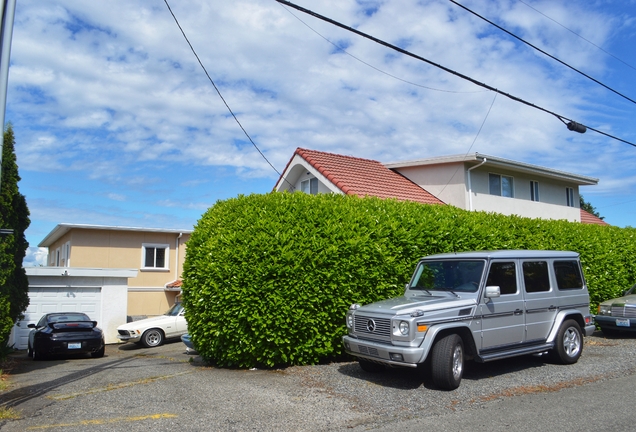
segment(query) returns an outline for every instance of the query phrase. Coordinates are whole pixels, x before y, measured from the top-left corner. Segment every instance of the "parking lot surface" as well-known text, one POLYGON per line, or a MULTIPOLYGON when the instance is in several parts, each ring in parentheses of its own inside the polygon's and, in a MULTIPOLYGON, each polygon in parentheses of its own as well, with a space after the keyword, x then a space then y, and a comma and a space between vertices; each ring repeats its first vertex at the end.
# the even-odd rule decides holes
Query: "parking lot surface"
MULTIPOLYGON (((497 430, 493 424, 506 425, 505 405, 517 404, 519 415, 528 407, 527 413, 537 419, 537 413, 532 408, 541 402, 553 407, 550 397, 563 403, 553 415, 562 417, 565 411, 580 418, 588 414, 573 395, 584 395, 591 400, 596 388, 612 393, 614 387, 623 388, 621 381, 633 383, 626 389, 630 395, 616 395, 616 399, 629 403, 636 376, 636 336, 606 338, 598 333, 586 339, 583 355, 577 364, 569 366, 555 365, 535 356, 481 364, 469 363, 459 390, 448 392, 437 390, 426 375, 412 370, 392 369, 380 374, 364 373, 355 362, 346 362, 271 370, 220 369, 206 365, 197 354, 187 354, 184 345, 179 341, 156 348, 145 348, 132 344, 108 345, 103 359, 84 357, 36 362, 27 357, 25 352, 14 353, 5 367, 8 371, 8 388, 0 393, 0 405, 18 412, 20 419, 0 420, 0 431, 25 431, 29 430, 74 431, 275 431, 396 430, 420 430, 422 425, 440 430, 463 430, 466 424, 473 424, 473 430, 497 430), (478 423, 478 415, 488 415, 489 422, 478 423)), ((618 426, 633 423, 636 419, 619 413, 618 426)), ((528 422, 516 416, 514 422, 528 422)))

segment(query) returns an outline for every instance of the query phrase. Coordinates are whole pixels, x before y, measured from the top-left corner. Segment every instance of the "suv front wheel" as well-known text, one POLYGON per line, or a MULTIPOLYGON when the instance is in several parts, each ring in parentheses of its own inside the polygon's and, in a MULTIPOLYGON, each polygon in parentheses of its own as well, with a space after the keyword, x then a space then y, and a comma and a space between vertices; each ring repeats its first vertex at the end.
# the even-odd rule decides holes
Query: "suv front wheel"
POLYGON ((576 363, 581 355, 583 347, 583 342, 581 330, 579 324, 574 320, 566 320, 561 326, 556 337, 555 346, 552 353, 555 360, 563 364, 571 364, 576 363))
POLYGON ((463 375, 464 361, 464 347, 462 338, 456 334, 451 334, 437 341, 433 347, 432 352, 431 365, 432 379, 435 385, 443 389, 449 390, 453 390, 459 387, 463 375))

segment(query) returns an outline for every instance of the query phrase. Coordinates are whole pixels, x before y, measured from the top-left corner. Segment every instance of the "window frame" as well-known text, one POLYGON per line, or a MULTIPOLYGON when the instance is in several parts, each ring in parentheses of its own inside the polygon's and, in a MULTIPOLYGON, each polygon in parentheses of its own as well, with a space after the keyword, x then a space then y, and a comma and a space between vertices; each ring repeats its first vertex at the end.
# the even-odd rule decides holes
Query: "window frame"
POLYGON ((540 191, 539 182, 531 179, 530 184, 530 197, 531 201, 536 202, 540 202, 540 191))
POLYGON ((301 192, 309 194, 316 195, 318 192, 318 179, 314 177, 301 181, 301 192))
POLYGON ((488 184, 489 194, 495 196, 500 196, 506 198, 515 198, 514 183, 514 177, 512 176, 494 173, 488 173, 488 184), (509 179, 510 189, 510 195, 504 195, 504 178, 509 179), (494 188, 492 187, 494 186, 491 182, 491 178, 498 178, 498 189, 499 189, 498 193, 493 193, 494 188))
POLYGON ((574 188, 570 187, 566 187, 566 205, 569 207, 575 207, 574 198, 574 188))
POLYGON ((170 271, 169 261, 170 244, 152 243, 142 243, 141 264, 140 269, 146 271, 170 271), (156 264, 157 258, 155 251, 154 260, 155 266, 146 266, 146 258, 148 249, 152 249, 151 248, 155 250, 160 249, 164 250, 164 267, 158 267, 156 264))

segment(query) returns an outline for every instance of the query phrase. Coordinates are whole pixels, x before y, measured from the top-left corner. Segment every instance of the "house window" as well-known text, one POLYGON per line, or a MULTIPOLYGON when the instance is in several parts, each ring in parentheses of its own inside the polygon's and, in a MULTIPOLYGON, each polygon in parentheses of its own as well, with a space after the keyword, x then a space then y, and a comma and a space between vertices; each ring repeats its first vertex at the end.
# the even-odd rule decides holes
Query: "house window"
POLYGON ((530 181, 530 192, 531 200, 536 202, 540 201, 539 196, 539 183, 536 181, 530 181))
POLYGON ((566 188, 566 200, 567 206, 571 207, 575 207, 574 198, 574 193, 573 188, 566 188))
POLYGON ((489 193, 492 195, 507 197, 514 197, 514 186, 513 177, 489 173, 489 193))
POLYGON ((301 182, 301 191, 305 193, 312 194, 317 194, 318 192, 318 179, 316 178, 311 178, 313 179, 306 180, 301 182))
POLYGON ((142 268, 147 269, 168 269, 169 245, 165 244, 143 244, 142 247, 143 250, 142 255, 142 268))
POLYGON ((69 267, 70 265, 70 242, 66 242, 62 247, 62 256, 60 264, 63 267, 69 267))

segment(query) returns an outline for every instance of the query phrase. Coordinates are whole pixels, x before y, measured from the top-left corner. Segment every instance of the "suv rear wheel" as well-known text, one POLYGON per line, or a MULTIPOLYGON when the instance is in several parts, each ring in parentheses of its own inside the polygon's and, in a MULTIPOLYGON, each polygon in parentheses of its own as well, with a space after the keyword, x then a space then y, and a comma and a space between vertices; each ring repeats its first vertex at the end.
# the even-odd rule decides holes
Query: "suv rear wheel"
POLYGON ((563 364, 571 364, 576 363, 581 355, 583 347, 583 342, 581 330, 579 324, 574 320, 566 320, 561 326, 557 334, 555 343, 555 347, 552 352, 554 359, 563 364))
POLYGON ((436 342, 432 350, 431 367, 432 379, 435 385, 443 389, 449 390, 453 390, 459 387, 463 375, 464 363, 464 347, 462 338, 456 334, 452 334, 443 338, 436 342))

